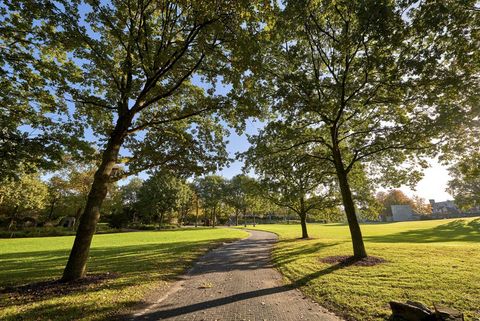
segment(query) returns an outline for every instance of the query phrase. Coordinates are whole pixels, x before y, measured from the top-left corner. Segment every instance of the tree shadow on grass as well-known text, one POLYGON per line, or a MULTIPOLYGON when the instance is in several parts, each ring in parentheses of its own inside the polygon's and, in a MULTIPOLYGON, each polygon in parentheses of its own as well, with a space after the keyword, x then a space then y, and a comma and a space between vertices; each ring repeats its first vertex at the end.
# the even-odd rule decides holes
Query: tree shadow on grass
POLYGON ((282 240, 277 243, 281 244, 295 244, 295 248, 277 248, 274 259, 275 264, 282 265, 295 261, 299 258, 307 256, 312 254, 316 254, 320 250, 340 244, 339 242, 326 243, 318 241, 314 243, 310 242, 312 240, 303 240, 298 239, 294 240, 282 240), (305 245, 297 246, 298 242, 305 242, 305 245))
POLYGON ((381 243, 397 243, 401 242, 408 243, 423 243, 446 242, 480 242, 480 219, 476 219, 469 222, 462 220, 456 220, 428 229, 422 229, 410 230, 387 235, 368 236, 364 237, 366 241, 381 243))
POLYGON ((147 282, 153 282, 161 280, 173 280, 182 274, 199 252, 218 244, 207 241, 201 242, 179 242, 163 244, 148 244, 117 247, 98 247, 92 249, 88 269, 94 272, 93 276, 108 272, 116 277, 98 282, 86 282, 86 284, 64 284, 53 281, 60 277, 68 256, 68 250, 40 251, 0 254, 0 307, 15 310, 6 320, 60 320, 67 320, 78 317, 87 317, 95 319, 100 310, 109 315, 117 313, 119 309, 129 305, 129 301, 118 302, 114 300, 109 305, 102 301, 100 306, 89 308, 95 302, 76 298, 63 305, 47 300, 58 299, 61 303, 62 297, 83 295, 87 298, 89 294, 105 290, 123 290, 129 287, 147 282), (74 315, 66 314, 77 310, 80 314, 74 315), (41 282, 34 285, 30 282, 41 282), (28 303, 37 305, 27 305, 28 303))

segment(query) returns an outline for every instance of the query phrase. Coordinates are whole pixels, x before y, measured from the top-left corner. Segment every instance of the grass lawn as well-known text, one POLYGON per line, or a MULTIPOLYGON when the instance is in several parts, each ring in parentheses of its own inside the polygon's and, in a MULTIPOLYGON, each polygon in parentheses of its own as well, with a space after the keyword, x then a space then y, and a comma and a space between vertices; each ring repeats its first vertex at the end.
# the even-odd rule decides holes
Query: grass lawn
POLYGON ((348 226, 341 224, 308 224, 311 240, 299 240, 301 233, 300 225, 257 225, 257 229, 275 232, 281 237, 273 253, 275 263, 279 270, 291 281, 301 286, 302 290, 323 305, 342 315, 359 320, 384 320, 390 315, 388 303, 391 300, 406 301, 407 299, 420 301, 430 306, 435 302, 454 307, 464 312, 467 320, 480 320, 480 218, 426 221, 370 224, 361 225, 368 254, 384 258, 388 262, 373 266, 353 266, 343 267, 333 264, 321 263, 320 258, 337 255, 352 255, 348 226))
MULTIPOLYGON (((50 293, 13 295, 0 292, 0 320, 109 320, 112 315, 122 312, 141 301, 147 292, 158 286, 166 285, 190 266, 193 260, 210 248, 222 242, 247 236, 244 231, 236 230, 199 228, 172 231, 150 232, 139 232, 97 235, 94 238, 88 268, 92 273, 112 273, 113 277, 89 284, 66 286, 59 292, 50 293)), ((60 277, 73 242, 73 236, 13 239, 0 239, 0 288, 9 286, 56 279, 60 277)))

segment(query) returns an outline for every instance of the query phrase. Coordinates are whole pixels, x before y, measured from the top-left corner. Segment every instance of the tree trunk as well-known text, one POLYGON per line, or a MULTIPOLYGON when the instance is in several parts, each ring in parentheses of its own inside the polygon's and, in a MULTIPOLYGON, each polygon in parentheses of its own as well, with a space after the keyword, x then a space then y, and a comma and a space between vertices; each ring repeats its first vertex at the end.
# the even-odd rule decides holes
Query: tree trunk
POLYGON ((237 208, 235 210, 235 225, 238 226, 239 224, 239 212, 237 208))
POLYGON ((358 221, 356 214, 355 208, 351 191, 348 181, 347 173, 344 167, 340 151, 338 145, 334 144, 333 154, 335 165, 337 177, 338 179, 344 207, 351 235, 354 254, 355 258, 359 259, 367 257, 362 234, 358 221))
POLYGON ((306 213, 302 213, 304 214, 300 214, 301 223, 302 233, 302 239, 308 239, 309 237, 307 230, 306 217, 306 213))
POLYGON ((195 227, 199 226, 198 225, 198 222, 199 208, 198 196, 196 196, 196 210, 195 223, 195 227))
POLYGON ((159 219, 159 228, 161 228, 163 226, 164 212, 161 212, 159 219))
POLYGON ((118 120, 115 128, 110 137, 106 147, 102 155, 102 160, 94 176, 94 179, 88 196, 87 201, 83 215, 81 216, 74 243, 66 266, 62 278, 63 281, 72 281, 82 278, 86 272, 86 264, 88 259, 91 242, 96 229, 96 226, 100 217, 100 209, 107 194, 110 183, 110 177, 113 169, 117 161, 118 154, 125 137, 126 132, 131 123, 131 117, 127 119, 121 116, 118 120))
POLYGON ((305 207, 305 202, 304 197, 301 197, 300 200, 300 212, 299 214, 301 223, 302 233, 302 239, 307 239, 309 238, 307 230, 306 219, 307 215, 305 207))
POLYGON ((52 200, 48 216, 48 220, 50 221, 52 220, 54 208, 56 203, 56 199, 55 199, 53 200, 52 200))
POLYGON ((212 214, 212 228, 215 228, 215 225, 216 221, 215 223, 216 217, 216 207, 214 206, 212 214))
POLYGON ((19 206, 16 206, 11 217, 11 219, 8 227, 8 231, 10 231, 13 227, 16 222, 15 220, 17 216, 18 212, 18 210, 19 206))
POLYGON ((244 225, 244 227, 247 227, 246 214, 246 207, 243 211, 244 225))

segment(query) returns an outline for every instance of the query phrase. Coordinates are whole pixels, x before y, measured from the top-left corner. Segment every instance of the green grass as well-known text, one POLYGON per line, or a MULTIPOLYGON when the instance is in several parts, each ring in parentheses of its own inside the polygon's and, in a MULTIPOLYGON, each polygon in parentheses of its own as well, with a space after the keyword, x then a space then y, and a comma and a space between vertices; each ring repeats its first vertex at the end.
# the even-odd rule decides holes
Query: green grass
MULTIPOLYGON (((93 273, 102 273, 109 272, 118 273, 118 277, 96 284, 91 284, 80 291, 72 291, 63 295, 53 294, 33 297, 24 296, 17 298, 0 294, 0 320, 109 320, 112 315, 124 312, 130 307, 141 301, 145 294, 157 287, 166 285, 190 266, 193 260, 210 248, 226 241, 244 237, 248 234, 239 230, 215 229, 199 229, 153 232, 140 232, 98 235, 94 236, 88 268, 93 273)), ((15 239, 0 239, 0 287, 10 286, 55 279, 60 277, 73 242, 73 236, 15 239)))
POLYGON ((368 254, 384 258, 388 262, 371 267, 353 266, 344 267, 320 262, 321 258, 337 255, 351 255, 352 252, 348 227, 342 224, 310 224, 308 227, 311 240, 298 240, 301 234, 300 225, 259 225, 257 229, 272 231, 281 237, 273 253, 275 264, 287 279, 301 287, 304 292, 325 306, 347 317, 359 320, 384 320, 390 315, 388 302, 392 300, 405 301, 409 299, 423 302, 431 307, 434 301, 456 308, 464 312, 467 320, 480 320, 480 219, 443 220, 373 224, 363 224, 362 229, 368 254))

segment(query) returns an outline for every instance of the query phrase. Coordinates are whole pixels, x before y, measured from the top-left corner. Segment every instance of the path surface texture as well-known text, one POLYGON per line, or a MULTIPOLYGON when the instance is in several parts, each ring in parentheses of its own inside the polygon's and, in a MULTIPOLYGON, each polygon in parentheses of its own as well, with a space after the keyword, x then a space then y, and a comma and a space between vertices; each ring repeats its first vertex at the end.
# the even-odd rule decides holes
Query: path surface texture
POLYGON ((157 301, 133 315, 130 320, 157 320, 220 321, 228 320, 263 321, 288 321, 309 320, 336 321, 341 320, 307 298, 299 291, 283 284, 281 275, 272 267, 270 256, 273 245, 276 241, 276 235, 270 233, 250 230, 251 236, 245 239, 225 245, 208 253, 197 262, 187 276, 172 287, 168 293, 156 299, 157 301))

